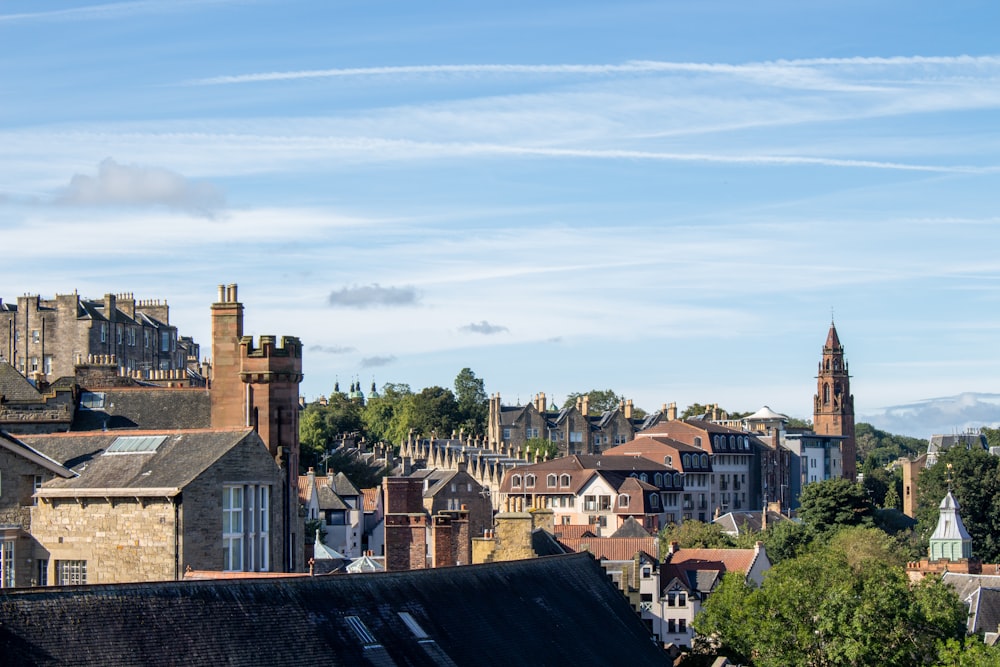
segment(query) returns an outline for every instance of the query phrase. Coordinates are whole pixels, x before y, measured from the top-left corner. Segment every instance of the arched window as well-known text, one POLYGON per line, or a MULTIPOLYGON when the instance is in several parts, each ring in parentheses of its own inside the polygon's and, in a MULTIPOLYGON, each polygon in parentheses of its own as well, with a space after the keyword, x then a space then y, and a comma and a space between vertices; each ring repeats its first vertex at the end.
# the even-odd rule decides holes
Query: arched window
POLYGON ((630 475, 631 478, 638 478, 638 474, 636 472, 632 472, 630 475))
POLYGON ((571 479, 569 474, 563 474, 560 478, 560 487, 569 487, 571 479))
POLYGON ((736 449, 736 445, 735 436, 731 435, 729 437, 729 444, 731 449, 736 449))
POLYGON ((685 469, 691 466, 690 454, 685 453, 684 455, 683 453, 682 459, 683 465, 685 469))
POLYGON ((680 474, 678 473, 674 473, 673 477, 674 485, 675 488, 681 488, 682 486, 682 478, 680 474))
POLYGON ((511 479, 511 486, 514 487, 520 487, 521 485, 521 476, 519 475, 513 475, 511 479))
POLYGON ((708 467, 708 457, 706 454, 702 454, 701 457, 701 467, 707 469, 708 467))
POLYGON ((525 476, 525 488, 534 488, 536 480, 536 476, 533 474, 529 474, 525 476))
POLYGON ((659 504, 659 497, 655 494, 651 494, 649 498, 651 508, 658 508, 659 504))
POLYGON ((745 436, 744 435, 743 442, 743 447, 746 451, 750 449, 750 445, 749 438, 745 436))
POLYGON ((672 481, 672 475, 666 473, 663 477, 663 486, 667 487, 671 487, 673 486, 672 481))
POLYGON ((641 473, 639 476, 640 481, 644 482, 648 482, 648 477, 646 473, 641 473))
POLYGON ((548 488, 555 488, 557 485, 557 475, 553 474, 549 474, 546 479, 548 488))
POLYGON ((662 474, 660 473, 655 473, 654 478, 654 482, 656 486, 662 486, 663 479, 662 478, 662 474))
POLYGON ((713 437, 713 446, 717 448, 720 447, 720 437, 717 435, 713 437))
POLYGON ((629 508, 629 494, 620 494, 619 497, 619 508, 629 508))
POLYGON ((824 384, 823 393, 823 402, 827 404, 830 402, 830 388, 829 384, 824 384))
POLYGON ((702 440, 700 436, 695 436, 694 439, 694 446, 698 448, 702 448, 702 440))
POLYGON ((669 467, 673 468, 673 462, 672 455, 668 455, 664 457, 664 464, 669 467))

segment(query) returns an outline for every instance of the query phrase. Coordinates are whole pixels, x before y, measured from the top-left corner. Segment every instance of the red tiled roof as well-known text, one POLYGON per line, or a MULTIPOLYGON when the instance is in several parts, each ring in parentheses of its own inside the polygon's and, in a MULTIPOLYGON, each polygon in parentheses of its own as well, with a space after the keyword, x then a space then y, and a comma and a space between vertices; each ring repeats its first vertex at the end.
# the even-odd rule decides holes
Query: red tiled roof
POLYGON ((757 554, 754 549, 721 549, 681 548, 674 552, 669 559, 671 565, 684 569, 717 569, 721 567, 728 571, 746 573, 752 565, 757 554))
POLYGON ((381 487, 376 487, 374 488, 370 488, 362 489, 363 499, 363 510, 373 512, 376 510, 379 496, 381 492, 381 487))
POLYGON ((655 558, 658 556, 658 538, 654 537, 644 538, 609 538, 558 538, 560 543, 576 552, 587 551, 597 558, 602 560, 621 561, 631 560, 637 552, 641 551, 655 558))

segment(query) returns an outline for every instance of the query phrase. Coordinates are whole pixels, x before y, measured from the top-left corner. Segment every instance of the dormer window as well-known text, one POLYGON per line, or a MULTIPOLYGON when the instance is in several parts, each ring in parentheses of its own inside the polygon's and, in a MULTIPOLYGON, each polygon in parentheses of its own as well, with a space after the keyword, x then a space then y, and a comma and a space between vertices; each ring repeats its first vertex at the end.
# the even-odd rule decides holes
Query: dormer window
POLYGON ((662 486, 663 478, 663 476, 659 473, 655 473, 654 478, 654 482, 656 486, 662 486))
POLYGON ((536 476, 533 474, 529 474, 525 476, 525 488, 534 488, 536 480, 536 476))
POLYGON ((694 439, 694 446, 698 448, 702 448, 702 438, 699 436, 695 436, 694 439))
POLYGON ((571 477, 567 474, 563 474, 560 478, 560 487, 569 487, 571 482, 571 477))
POLYGON ((549 488, 555 488, 557 485, 557 476, 554 474, 549 474, 546 479, 546 486, 549 488))
POLYGON ((659 505, 659 497, 655 494, 651 494, 649 498, 650 503, 650 507, 656 509, 659 505))
POLYGON ((619 508, 629 508, 629 494, 621 494, 619 497, 619 508))
POLYGON ((520 487, 521 485, 521 476, 519 475, 513 475, 511 481, 511 486, 514 487, 520 487))

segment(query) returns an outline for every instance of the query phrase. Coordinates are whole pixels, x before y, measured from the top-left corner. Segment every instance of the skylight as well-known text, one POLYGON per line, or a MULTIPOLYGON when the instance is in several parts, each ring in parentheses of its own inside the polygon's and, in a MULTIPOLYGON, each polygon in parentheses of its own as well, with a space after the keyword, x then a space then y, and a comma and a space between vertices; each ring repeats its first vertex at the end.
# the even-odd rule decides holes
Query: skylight
POLYGON ((121 436, 115 439, 107 449, 105 453, 112 454, 143 453, 148 453, 155 452, 159 445, 163 443, 167 437, 166 435, 157 435, 155 436, 121 436))

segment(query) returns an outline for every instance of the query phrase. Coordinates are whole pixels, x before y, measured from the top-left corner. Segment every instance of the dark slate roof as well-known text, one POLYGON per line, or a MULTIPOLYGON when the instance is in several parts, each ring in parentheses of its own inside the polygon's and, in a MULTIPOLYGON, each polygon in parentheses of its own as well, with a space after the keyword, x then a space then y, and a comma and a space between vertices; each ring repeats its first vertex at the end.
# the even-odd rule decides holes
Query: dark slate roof
POLYGON ((0 430, 0 447, 8 450, 40 466, 49 470, 62 477, 71 477, 75 475, 73 471, 64 466, 38 450, 28 445, 16 437, 4 431, 0 430))
POLYGON ((24 402, 39 403, 43 401, 41 395, 34 386, 11 365, 5 361, 0 361, 0 399, 7 402, 24 402))
POLYGON ((413 666, 466 665, 479 667, 521 665, 671 665, 627 601, 588 554, 572 554, 528 560, 416 571, 293 578, 214 580, 23 589, 0 593, 0 653, 8 664, 193 665, 339 665, 413 666))
POLYGON ((640 523, 630 516, 623 523, 610 537, 615 538, 647 538, 652 536, 640 523))
POLYGON ((40 495, 66 495, 70 490, 83 493, 89 490, 126 489, 137 494, 167 489, 181 489, 209 467, 223 455, 248 437, 256 439, 263 451, 264 445, 251 429, 158 432, 152 431, 70 433, 19 436, 29 445, 78 472, 80 476, 69 479, 59 479, 46 483, 40 491, 40 495), (138 435, 165 436, 165 440, 152 453, 105 454, 105 450, 119 437, 130 437, 138 435))
POLYGON ((997 632, 1000 625, 1000 589, 992 588, 979 588, 975 594, 969 598, 970 606, 970 618, 968 630, 970 634, 982 632, 997 632))
POLYGON ((133 428, 148 429, 184 429, 207 428, 211 426, 210 395, 206 388, 198 388, 129 387, 116 389, 96 390, 105 395, 105 407, 101 409, 77 409, 71 430, 80 431, 133 428))

